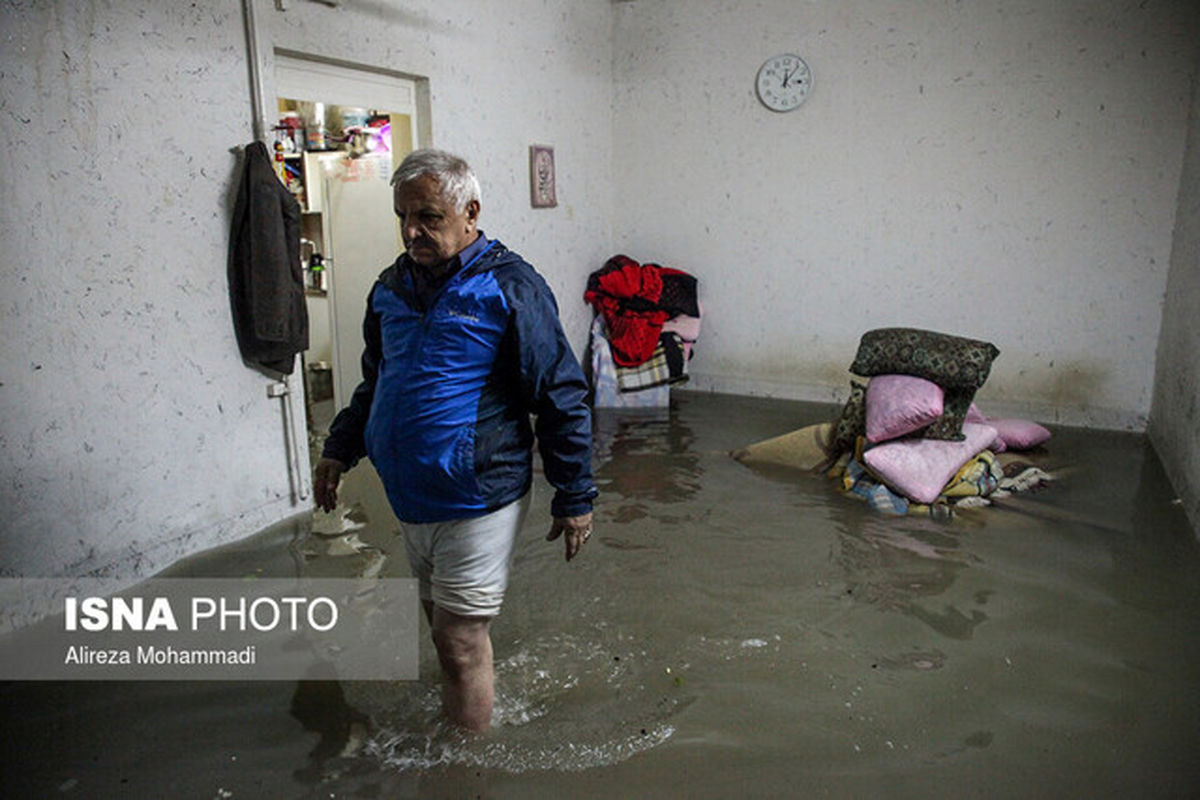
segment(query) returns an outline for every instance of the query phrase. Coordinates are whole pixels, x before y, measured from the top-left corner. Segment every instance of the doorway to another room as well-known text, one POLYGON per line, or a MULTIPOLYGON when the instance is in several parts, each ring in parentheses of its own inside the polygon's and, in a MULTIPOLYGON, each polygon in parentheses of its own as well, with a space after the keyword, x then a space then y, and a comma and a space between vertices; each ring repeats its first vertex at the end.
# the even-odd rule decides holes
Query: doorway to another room
POLYGON ((336 411, 345 405, 361 379, 362 323, 367 295, 376 277, 403 248, 392 209, 391 174, 402 159, 417 146, 420 128, 419 100, 426 96, 423 80, 276 51, 277 118, 274 133, 276 167, 282 181, 296 196, 302 208, 301 259, 305 282, 311 344, 302 357, 310 456, 316 458, 336 411))

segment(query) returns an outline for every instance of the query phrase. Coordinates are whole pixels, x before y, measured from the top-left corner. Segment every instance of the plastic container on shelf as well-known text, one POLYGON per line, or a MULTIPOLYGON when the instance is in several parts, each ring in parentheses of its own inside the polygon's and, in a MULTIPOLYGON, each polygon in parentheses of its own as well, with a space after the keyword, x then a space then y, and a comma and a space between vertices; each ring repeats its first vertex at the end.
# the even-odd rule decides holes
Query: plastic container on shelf
POLYGON ((306 130, 306 141, 305 150, 325 150, 327 146, 327 139, 325 113, 325 104, 320 102, 300 103, 301 111, 305 118, 306 130))

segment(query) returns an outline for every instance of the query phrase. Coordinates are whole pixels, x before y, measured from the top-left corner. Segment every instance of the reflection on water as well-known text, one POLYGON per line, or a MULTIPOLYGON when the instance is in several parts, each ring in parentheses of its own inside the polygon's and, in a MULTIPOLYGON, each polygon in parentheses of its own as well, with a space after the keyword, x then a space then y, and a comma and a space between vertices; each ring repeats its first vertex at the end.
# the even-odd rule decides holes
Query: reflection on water
POLYGON ((961 543, 965 535, 960 529, 970 527, 971 515, 953 525, 924 518, 898 518, 893 516, 874 515, 845 520, 839 529, 837 562, 845 571, 846 594, 856 602, 868 605, 879 611, 904 614, 926 625, 942 636, 955 639, 970 639, 976 627, 988 618, 979 608, 960 610, 955 604, 943 604, 940 610, 931 610, 927 605, 936 605, 934 598, 947 594, 962 570, 970 568, 971 562, 978 561, 961 543))
MULTIPOLYGON (((667 409, 599 409, 594 413, 595 437, 594 441, 597 483, 607 502, 598 510, 601 520, 621 525, 647 517, 667 525, 681 521, 670 506, 691 499, 700 490, 703 471, 699 456, 691 447, 695 437, 686 423, 667 409)), ((605 537, 609 547, 634 547, 638 545, 617 537, 605 537)))
POLYGON ((317 734, 319 739, 309 754, 310 763, 293 774, 301 783, 312 784, 321 782, 329 774, 321 767, 331 759, 356 755, 361 747, 370 722, 365 714, 347 704, 342 684, 337 680, 299 680, 292 696, 289 712, 306 730, 317 734))
MULTIPOLYGON (((564 564, 559 543, 547 543, 549 490, 540 483, 518 547, 505 610, 493 625, 497 697, 493 731, 476 737, 449 728, 441 718, 436 655, 422 642, 421 680, 407 683, 304 681, 293 684, 25 684, 0 687, 6 709, 3 797, 617 797, 946 796, 1187 796, 1197 782, 1195 709, 1200 706, 1200 555, 1159 463, 1138 437, 1058 429, 1039 465, 1061 476, 1050 488, 943 521, 878 516, 819 477, 747 467, 728 457, 728 451, 825 419, 837 411, 820 405, 679 393, 670 413, 597 414, 597 474, 602 490, 596 535, 583 557, 564 564)), ((376 478, 365 466, 349 473, 339 512, 206 554, 174 569, 176 575, 406 575, 401 540, 376 478)))

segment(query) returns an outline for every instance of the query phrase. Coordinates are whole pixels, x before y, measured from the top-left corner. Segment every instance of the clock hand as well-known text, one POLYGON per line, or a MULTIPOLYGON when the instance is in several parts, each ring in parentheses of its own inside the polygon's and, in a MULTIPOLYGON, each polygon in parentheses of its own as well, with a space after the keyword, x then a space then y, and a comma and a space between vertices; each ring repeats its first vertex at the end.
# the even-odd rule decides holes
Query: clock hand
POLYGON ((786 88, 789 84, 790 79, 795 73, 798 69, 800 65, 798 65, 784 75, 782 83, 782 87, 786 88))

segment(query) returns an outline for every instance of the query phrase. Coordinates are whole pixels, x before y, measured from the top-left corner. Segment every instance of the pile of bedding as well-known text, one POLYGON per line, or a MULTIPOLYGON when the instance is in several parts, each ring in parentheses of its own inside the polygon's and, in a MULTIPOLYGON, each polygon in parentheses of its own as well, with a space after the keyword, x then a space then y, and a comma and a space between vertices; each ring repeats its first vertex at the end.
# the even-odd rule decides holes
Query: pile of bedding
POLYGON ((596 311, 589 348, 594 401, 595 406, 622 406, 665 405, 669 386, 688 381, 687 366, 699 334, 701 313, 695 277, 685 272, 652 263, 641 264, 625 255, 615 255, 589 277, 584 298, 596 311))
POLYGON ((991 343, 912 328, 885 328, 864 333, 850 371, 868 382, 851 381, 851 394, 837 420, 759 443, 732 454, 745 463, 786 463, 813 471, 825 471, 838 480, 844 493, 864 500, 881 513, 948 515, 954 507, 988 505, 991 498, 1039 486, 1052 476, 1009 454, 1041 447, 1052 435, 1046 428, 1027 420, 986 418, 973 401, 1000 351, 991 343))

